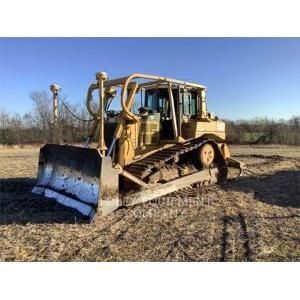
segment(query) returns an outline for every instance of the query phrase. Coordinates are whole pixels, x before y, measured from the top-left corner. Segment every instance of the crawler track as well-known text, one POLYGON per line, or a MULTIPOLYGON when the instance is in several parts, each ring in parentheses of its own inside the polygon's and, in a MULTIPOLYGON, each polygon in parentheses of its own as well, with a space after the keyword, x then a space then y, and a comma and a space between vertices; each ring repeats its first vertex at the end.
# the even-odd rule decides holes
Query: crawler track
POLYGON ((146 180, 150 175, 166 166, 168 164, 174 162, 178 162, 182 157, 184 155, 191 153, 202 146, 207 143, 211 143, 214 147, 215 151, 215 164, 219 170, 219 181, 217 182, 222 182, 226 180, 228 168, 226 163, 215 141, 206 139, 197 138, 181 143, 176 144, 173 146, 158 151, 127 166, 125 170, 142 180, 146 180))

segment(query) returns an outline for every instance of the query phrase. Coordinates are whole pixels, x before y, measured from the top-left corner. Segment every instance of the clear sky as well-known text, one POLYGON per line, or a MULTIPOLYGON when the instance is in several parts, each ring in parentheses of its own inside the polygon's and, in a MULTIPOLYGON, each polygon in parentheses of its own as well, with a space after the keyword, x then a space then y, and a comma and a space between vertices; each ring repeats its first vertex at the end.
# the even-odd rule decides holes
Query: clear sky
POLYGON ((208 87, 207 97, 209 111, 213 112, 222 118, 236 119, 257 117, 288 118, 294 115, 300 115, 300 38, 197 38, 21 38, 17 39, 0 38, 0 109, 4 108, 9 112, 17 112, 22 114, 31 110, 32 104, 29 95, 31 91, 48 91, 49 84, 56 83, 63 87, 63 92, 71 103, 84 103, 86 93, 88 86, 95 78, 95 73, 99 71, 106 71, 110 78, 119 77, 135 72, 140 72, 171 77, 184 80, 200 83, 208 87))

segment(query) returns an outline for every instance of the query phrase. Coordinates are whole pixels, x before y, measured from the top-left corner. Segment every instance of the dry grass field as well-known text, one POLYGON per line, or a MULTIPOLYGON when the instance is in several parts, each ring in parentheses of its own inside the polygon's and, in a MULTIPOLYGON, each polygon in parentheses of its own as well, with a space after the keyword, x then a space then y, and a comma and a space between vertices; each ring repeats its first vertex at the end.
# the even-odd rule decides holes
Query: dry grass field
POLYGON ((246 162, 248 166, 245 176, 237 181, 230 180, 221 186, 212 186, 204 188, 190 188, 161 199, 131 208, 120 208, 112 214, 88 224, 76 213, 52 201, 31 194, 30 191, 35 183, 38 155, 38 149, 0 149, 0 261, 299 261, 300 257, 299 216, 300 200, 300 148, 274 147, 231 147, 233 153, 237 158, 246 162))

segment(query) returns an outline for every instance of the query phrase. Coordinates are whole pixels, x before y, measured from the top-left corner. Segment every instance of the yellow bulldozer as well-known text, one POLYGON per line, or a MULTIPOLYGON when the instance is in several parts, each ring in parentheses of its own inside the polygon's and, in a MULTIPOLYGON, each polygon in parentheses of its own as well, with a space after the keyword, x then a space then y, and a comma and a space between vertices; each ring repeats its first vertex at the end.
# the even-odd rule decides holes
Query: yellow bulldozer
MULTIPOLYGON (((31 192, 53 199, 64 205, 75 209, 92 220, 98 215, 106 215, 123 205, 134 205, 160 197, 194 184, 203 185, 225 182, 229 166, 240 170, 239 175, 245 167, 243 163, 231 158, 225 139, 225 123, 207 111, 205 86, 198 84, 160 76, 136 73, 117 79, 109 79, 105 72, 96 73, 96 79, 88 88, 86 106, 92 120, 87 139, 82 146, 60 144, 58 134, 59 130, 55 130, 57 143, 47 144, 40 149, 37 183, 31 192), (93 92, 99 93, 97 106, 93 100, 93 92), (119 111, 112 109, 114 103, 120 107, 119 111), (91 146, 96 139, 98 146, 91 146)), ((54 125, 58 128, 57 99, 60 87, 52 84, 53 99, 54 125)))

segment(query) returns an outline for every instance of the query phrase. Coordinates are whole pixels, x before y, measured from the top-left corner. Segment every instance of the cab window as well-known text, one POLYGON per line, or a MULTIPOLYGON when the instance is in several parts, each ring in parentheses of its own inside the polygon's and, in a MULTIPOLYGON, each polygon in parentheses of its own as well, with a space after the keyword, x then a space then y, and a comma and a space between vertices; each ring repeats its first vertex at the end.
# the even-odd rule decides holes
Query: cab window
POLYGON ((183 114, 186 115, 191 116, 195 116, 196 114, 196 97, 193 95, 189 93, 184 93, 183 96, 183 114))
POLYGON ((164 113, 164 114, 168 113, 168 95, 167 91, 163 90, 159 90, 155 91, 147 91, 146 93, 145 102, 145 106, 152 110, 153 112, 157 112, 164 113))

